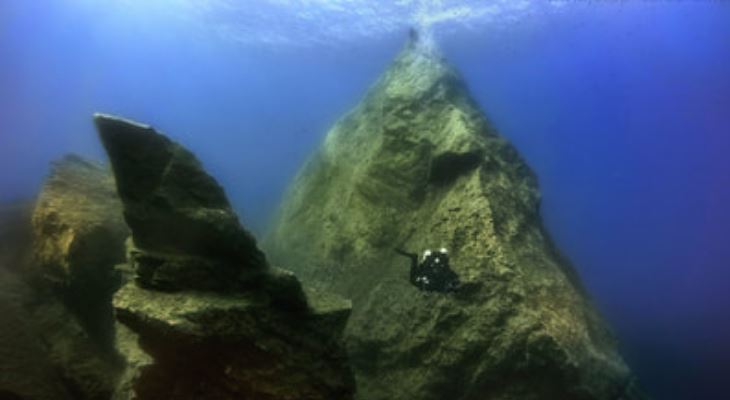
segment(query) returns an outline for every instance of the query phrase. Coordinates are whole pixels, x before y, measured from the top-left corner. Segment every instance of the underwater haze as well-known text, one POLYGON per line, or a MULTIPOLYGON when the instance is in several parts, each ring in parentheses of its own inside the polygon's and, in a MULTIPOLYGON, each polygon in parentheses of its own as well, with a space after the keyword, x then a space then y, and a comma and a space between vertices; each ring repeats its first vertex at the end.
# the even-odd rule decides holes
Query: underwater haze
POLYGON ((262 236, 291 179, 338 118, 356 105, 402 47, 412 26, 418 28, 462 74, 470 91, 499 133, 513 143, 538 177, 542 197, 540 213, 558 247, 573 262, 591 296, 617 336, 624 357, 648 393, 657 400, 721 399, 727 397, 726 378, 730 370, 730 19, 730 1, 644 1, 234 0, 1 0, 0 13, 0 203, 33 198, 39 190, 51 162, 70 152, 105 161, 91 118, 97 110, 149 123, 196 153, 209 172, 219 180, 246 227, 262 236))

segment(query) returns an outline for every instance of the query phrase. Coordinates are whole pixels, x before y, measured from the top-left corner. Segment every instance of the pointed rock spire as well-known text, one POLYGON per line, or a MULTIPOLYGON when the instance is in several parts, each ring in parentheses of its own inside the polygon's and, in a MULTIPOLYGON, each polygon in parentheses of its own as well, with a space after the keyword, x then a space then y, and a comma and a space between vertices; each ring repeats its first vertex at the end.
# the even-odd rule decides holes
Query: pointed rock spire
POLYGON ((573 269, 554 247, 538 215, 539 194, 535 177, 511 145, 500 138, 470 96, 462 78, 432 47, 424 47, 421 40, 411 40, 358 106, 334 125, 322 145, 293 181, 264 245, 274 262, 291 265, 304 282, 353 299, 353 313, 345 335, 358 383, 358 396, 362 399, 420 400, 453 399, 642 399, 633 377, 616 350, 615 342, 581 287, 573 269), (456 294, 424 293, 409 283, 409 261, 394 252, 395 247, 417 253, 427 249, 447 247, 452 268, 460 277, 464 287, 456 294))
POLYGON ((185 254, 240 262, 241 266, 254 269, 267 267, 265 257, 257 248, 254 238, 242 228, 225 195, 223 188, 209 175, 204 171, 196 157, 186 149, 155 131, 152 127, 105 114, 95 114, 94 119, 102 142, 109 156, 117 182, 117 189, 124 206, 124 217, 133 234, 135 245, 143 250, 185 254))

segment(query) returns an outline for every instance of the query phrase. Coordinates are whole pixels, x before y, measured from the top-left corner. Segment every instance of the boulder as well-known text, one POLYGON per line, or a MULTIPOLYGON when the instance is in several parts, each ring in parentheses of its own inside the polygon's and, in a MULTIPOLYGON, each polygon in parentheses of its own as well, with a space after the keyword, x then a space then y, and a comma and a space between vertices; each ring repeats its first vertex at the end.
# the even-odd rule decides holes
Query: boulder
POLYGON ((344 335, 356 378, 359 400, 512 399, 643 399, 628 368, 617 351, 617 344, 588 297, 574 269, 553 245, 539 218, 539 193, 535 176, 506 139, 500 137, 469 94, 464 82, 433 45, 414 36, 357 107, 338 121, 292 183, 263 246, 274 263, 290 266, 305 284, 352 299, 353 311, 344 335), (398 247, 414 252, 444 247, 449 251, 452 269, 460 276, 461 288, 455 293, 423 292, 409 283, 409 260, 394 251, 398 247))
POLYGON ((204 170, 192 153, 148 126, 98 113, 94 118, 102 142, 110 157, 126 219, 132 232, 127 269, 133 277, 113 296, 117 319, 135 336, 118 337, 118 346, 130 365, 120 384, 114 399, 249 399, 348 399, 353 397, 354 383, 340 339, 351 307, 348 301, 310 291, 310 302, 297 279, 291 272, 271 267, 252 236, 241 226, 222 189, 204 170))

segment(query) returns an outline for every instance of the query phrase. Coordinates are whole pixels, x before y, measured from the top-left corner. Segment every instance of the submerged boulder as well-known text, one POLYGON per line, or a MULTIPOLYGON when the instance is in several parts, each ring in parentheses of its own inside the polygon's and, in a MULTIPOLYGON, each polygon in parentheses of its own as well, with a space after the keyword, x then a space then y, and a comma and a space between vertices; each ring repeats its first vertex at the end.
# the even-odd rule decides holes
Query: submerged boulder
POLYGON ((433 47, 414 38, 356 108, 334 125, 323 143, 295 179, 263 246, 274 262, 291 266, 304 283, 353 299, 353 312, 344 335, 358 384, 358 399, 463 399, 640 399, 634 378, 617 352, 615 341, 585 293, 574 270, 553 246, 538 214, 539 195, 535 176, 510 144, 500 137, 473 101, 463 81, 433 47), (430 248, 447 247, 453 268, 463 284, 457 293, 422 292, 408 282, 409 261, 394 251, 395 247, 417 252, 430 248))
POLYGON ((350 302, 309 292, 309 302, 298 280, 289 272, 270 267, 254 238, 241 226, 222 189, 204 170, 193 154, 148 126, 98 113, 95 120, 102 142, 110 157, 126 219, 132 232, 133 244, 128 253, 128 267, 134 276, 114 296, 114 305, 118 320, 138 336, 139 349, 122 338, 120 349, 132 367, 124 376, 115 399, 162 399, 347 399, 353 396, 354 384, 340 340, 350 309, 350 302), (139 348, 151 358, 140 357, 139 348))

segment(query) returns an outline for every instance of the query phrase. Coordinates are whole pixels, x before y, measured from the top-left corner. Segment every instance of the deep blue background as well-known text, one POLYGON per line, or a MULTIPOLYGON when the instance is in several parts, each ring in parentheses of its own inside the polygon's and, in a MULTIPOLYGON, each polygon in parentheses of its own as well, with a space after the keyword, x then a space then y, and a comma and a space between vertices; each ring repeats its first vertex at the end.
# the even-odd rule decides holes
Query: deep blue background
MULTIPOLYGON (((539 176, 543 196, 542 215, 561 249, 573 260, 594 298, 620 338, 627 360, 655 399, 721 399, 727 396, 723 381, 730 372, 730 248, 728 238, 730 219, 730 4, 726 2, 652 2, 637 7, 613 1, 546 16, 532 15, 500 29, 453 30, 439 39, 445 55, 461 70, 474 95, 498 129, 515 144, 539 176)), ((354 105, 402 46, 406 28, 339 46, 302 46, 275 50, 202 36, 181 21, 151 11, 147 16, 117 14, 92 2, 0 0, 0 201, 33 196, 41 183, 50 161, 70 151, 101 159, 103 155, 90 122, 93 111, 115 113, 152 124, 192 149, 225 187, 247 226, 261 234, 287 183, 335 120, 354 105)))

